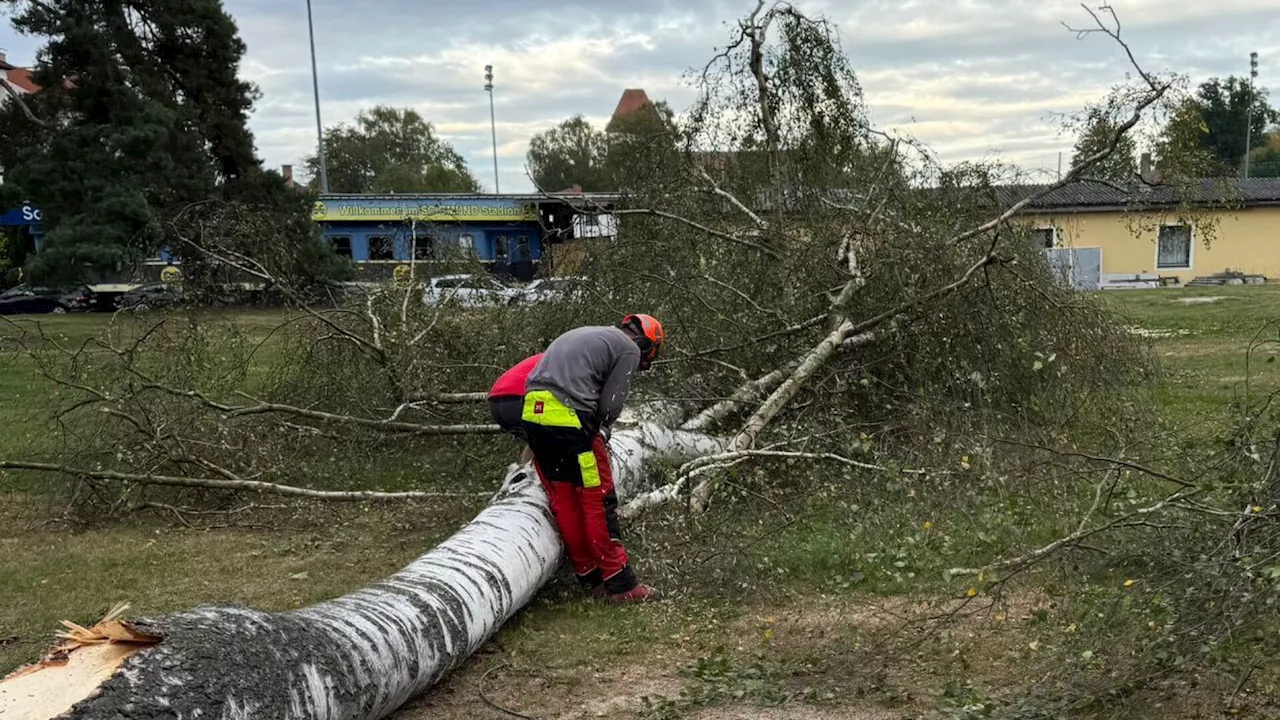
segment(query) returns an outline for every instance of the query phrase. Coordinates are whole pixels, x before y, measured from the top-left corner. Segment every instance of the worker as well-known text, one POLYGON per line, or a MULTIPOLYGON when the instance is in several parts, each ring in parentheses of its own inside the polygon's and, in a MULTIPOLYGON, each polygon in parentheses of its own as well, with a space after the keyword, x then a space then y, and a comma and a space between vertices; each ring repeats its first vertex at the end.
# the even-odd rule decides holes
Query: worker
MULTIPOLYGON (((540 352, 523 360, 507 370, 495 381, 487 395, 492 419, 503 431, 523 441, 526 437, 522 419, 522 413, 527 377, 544 355, 540 352)), ((533 458, 529 447, 526 442, 518 458, 518 465, 525 465, 533 458)))
POLYGON ((643 602, 659 598, 656 589, 638 582, 623 545, 617 515, 617 501, 607 445, 607 435, 624 408, 633 372, 647 370, 662 348, 664 337, 662 326, 650 315, 627 315, 619 325, 578 327, 555 338, 528 377, 522 416, 535 467, 550 500, 551 509, 578 581, 596 597, 618 602, 643 602))

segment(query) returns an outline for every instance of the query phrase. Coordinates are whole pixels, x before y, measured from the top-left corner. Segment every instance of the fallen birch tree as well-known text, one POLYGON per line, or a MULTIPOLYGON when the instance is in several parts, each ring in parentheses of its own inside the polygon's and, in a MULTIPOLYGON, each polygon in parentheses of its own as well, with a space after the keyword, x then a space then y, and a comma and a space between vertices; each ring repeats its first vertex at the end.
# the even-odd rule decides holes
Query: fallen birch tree
MULTIPOLYGON (((560 565, 562 547, 541 486, 528 468, 511 469, 493 501, 463 529, 392 577, 346 596, 293 612, 268 613, 237 606, 209 606, 153 618, 110 617, 91 628, 74 627, 44 660, 0 680, 0 717, 28 720, 127 720, 162 717, 297 720, 366 720, 381 719, 463 662, 538 591, 560 565)), ((611 440, 619 497, 633 497, 642 485, 646 463, 658 458, 675 460, 717 453, 724 445, 704 434, 644 425, 619 431, 611 440)))

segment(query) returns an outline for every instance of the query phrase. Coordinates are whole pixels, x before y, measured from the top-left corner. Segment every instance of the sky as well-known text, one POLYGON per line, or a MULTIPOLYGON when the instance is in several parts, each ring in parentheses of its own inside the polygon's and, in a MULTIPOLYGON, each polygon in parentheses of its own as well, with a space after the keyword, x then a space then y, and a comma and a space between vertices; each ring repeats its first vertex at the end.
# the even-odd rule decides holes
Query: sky
MULTIPOLYGON (((684 79, 687 70, 702 66, 729 37, 731 24, 754 9, 754 0, 313 0, 321 111, 325 126, 351 121, 360 110, 379 104, 416 108, 465 158, 487 193, 494 190, 493 149, 483 66, 493 64, 499 188, 503 193, 532 191, 523 165, 529 137, 579 113, 603 127, 625 88, 638 87, 680 111, 692 104, 696 92, 684 79)), ((1125 80, 1129 67, 1121 49, 1104 36, 1077 37, 1062 25, 1083 26, 1092 21, 1076 1, 1052 0, 794 0, 798 8, 833 20, 862 83, 873 121, 882 129, 908 134, 930 146, 946 162, 997 158, 1049 176, 1069 161, 1074 138, 1062 128, 1061 114, 1076 111, 1125 80)), ((1182 72, 1194 82, 1248 72, 1248 52, 1259 52, 1259 87, 1280 88, 1280 0, 1217 0, 1207 3, 1164 0, 1115 0, 1123 35, 1146 70, 1182 72)), ((240 72, 264 93, 250 120, 261 155, 269 166, 298 165, 315 150, 316 136, 305 0, 223 0, 249 48, 240 72)), ((0 28, 0 44, 14 64, 30 64, 40 41, 16 35, 7 24, 0 28)))

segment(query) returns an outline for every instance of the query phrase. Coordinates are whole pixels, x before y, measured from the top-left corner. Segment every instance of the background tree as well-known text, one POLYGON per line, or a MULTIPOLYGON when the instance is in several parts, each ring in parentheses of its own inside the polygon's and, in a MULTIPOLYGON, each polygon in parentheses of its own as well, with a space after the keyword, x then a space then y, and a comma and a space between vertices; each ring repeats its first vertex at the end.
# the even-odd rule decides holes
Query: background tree
POLYGON ((535 185, 545 191, 558 191, 578 185, 586 192, 615 190, 611 173, 607 165, 608 141, 605 133, 594 127, 580 114, 532 137, 526 157, 529 173, 535 185))
MULTIPOLYGON (((1106 107, 1096 106, 1088 109, 1083 119, 1071 160, 1071 168, 1077 168, 1081 162, 1108 147, 1116 136, 1121 121, 1106 107)), ((1135 141, 1129 134, 1122 134, 1111 155, 1090 169, 1088 173, 1091 177, 1122 184, 1128 184, 1134 182, 1138 170, 1135 141)))
MULTIPOLYGON (((128 274, 136 262, 166 247, 182 250, 165 222, 185 207, 214 198, 248 204, 260 212, 306 215, 299 202, 265 189, 284 182, 278 174, 263 170, 245 121, 259 91, 236 75, 245 47, 220 0, 145 0, 128 4, 67 0, 32 3, 4 0, 15 9, 13 25, 20 32, 47 38, 35 71, 35 81, 45 89, 26 103, 46 122, 33 124, 13 102, 0 111, 0 128, 23 128, 22 154, 0 152, 8 186, 0 195, 28 199, 45 209, 48 233, 42 251, 29 261, 32 278, 47 280, 128 274)), ((316 242, 314 227, 292 222, 295 234, 260 239, 277 249, 316 242)))
MULTIPOLYGON (((1213 78, 1201 84, 1194 95, 1186 100, 1170 117, 1157 140, 1157 153, 1167 155, 1181 154, 1188 158, 1197 150, 1202 151, 1203 176, 1230 176, 1241 172, 1246 142, 1246 125, 1251 136, 1251 146, 1257 148, 1267 145, 1267 129, 1280 121, 1280 113, 1270 106, 1266 89, 1257 87, 1251 89, 1247 80, 1233 76, 1223 79, 1213 78), (1253 108, 1252 120, 1248 115, 1251 103, 1253 108)), ((1260 176, 1251 167, 1250 176, 1260 176)))
POLYGON ((1264 144, 1259 147, 1254 147, 1250 154, 1249 172, 1251 177, 1280 177, 1280 129, 1271 128, 1267 133, 1264 144))
POLYGON ((632 189, 677 171, 678 149, 681 145, 680 130, 673 111, 665 101, 649 103, 630 113, 612 119, 606 129, 608 147, 605 164, 615 190, 632 189))
MULTIPOLYGON (((477 192, 481 188, 461 155, 449 144, 437 136, 433 125, 412 108, 398 109, 382 105, 359 113, 352 125, 341 124, 325 131, 325 145, 329 185, 332 192, 349 193, 477 192)), ((305 160, 313 178, 312 187, 318 187, 319 166, 317 158, 313 156, 305 160)))
POLYGON ((529 171, 536 186, 547 191, 563 190, 578 184, 584 191, 618 191, 633 187, 646 178, 656 177, 657 170, 664 166, 670 167, 679 145, 679 131, 673 111, 665 101, 648 104, 630 113, 612 119, 604 131, 594 127, 581 114, 533 137, 526 157, 529 171))

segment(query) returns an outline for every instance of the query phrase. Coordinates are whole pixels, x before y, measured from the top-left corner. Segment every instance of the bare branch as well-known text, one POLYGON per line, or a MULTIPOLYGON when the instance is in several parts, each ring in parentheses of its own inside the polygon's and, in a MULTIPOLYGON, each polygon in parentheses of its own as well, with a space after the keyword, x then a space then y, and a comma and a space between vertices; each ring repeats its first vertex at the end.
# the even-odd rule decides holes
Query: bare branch
POLYGON ((674 221, 696 229, 707 234, 741 246, 751 248, 775 259, 779 259, 778 253, 774 250, 756 242, 714 229, 695 221, 666 211, 648 208, 610 209, 611 214, 618 216, 627 215, 648 215, 674 221))
POLYGON ((0 89, 3 89, 17 105, 29 121, 43 128, 49 128, 48 123, 36 116, 24 100, 21 93, 20 93, 10 85, 6 79, 0 77, 0 89))
POLYGON ((767 231, 770 225, 757 214, 751 210, 734 195, 721 188, 704 168, 699 167, 698 172, 709 185, 712 193, 723 198, 733 205, 752 220, 761 230, 767 231))
POLYGON ((470 496, 485 497, 488 493, 462 494, 415 491, 391 492, 369 491, 325 491, 260 481, 205 478, 195 478, 150 474, 138 474, 104 470, 94 470, 54 464, 13 461, 0 461, 0 470, 21 470, 56 473, 107 481, 136 483, 142 485, 151 485, 242 491, 342 502, 409 500, 470 496))
MULTIPOLYGON (((1089 537, 1115 528, 1145 524, 1146 520, 1136 519, 1148 517, 1163 510, 1170 505, 1177 504, 1204 491, 1201 487, 1180 490, 1151 505, 1136 509, 1112 520, 1092 528, 1087 528, 1087 516, 1076 532, 1052 542, 1047 545, 1020 556, 995 562, 980 568, 952 568, 947 571, 947 576, 977 576, 1012 568, 1021 569, 1062 549, 1078 543, 1089 537)), ((1098 506, 1095 498, 1094 511, 1098 506)))

